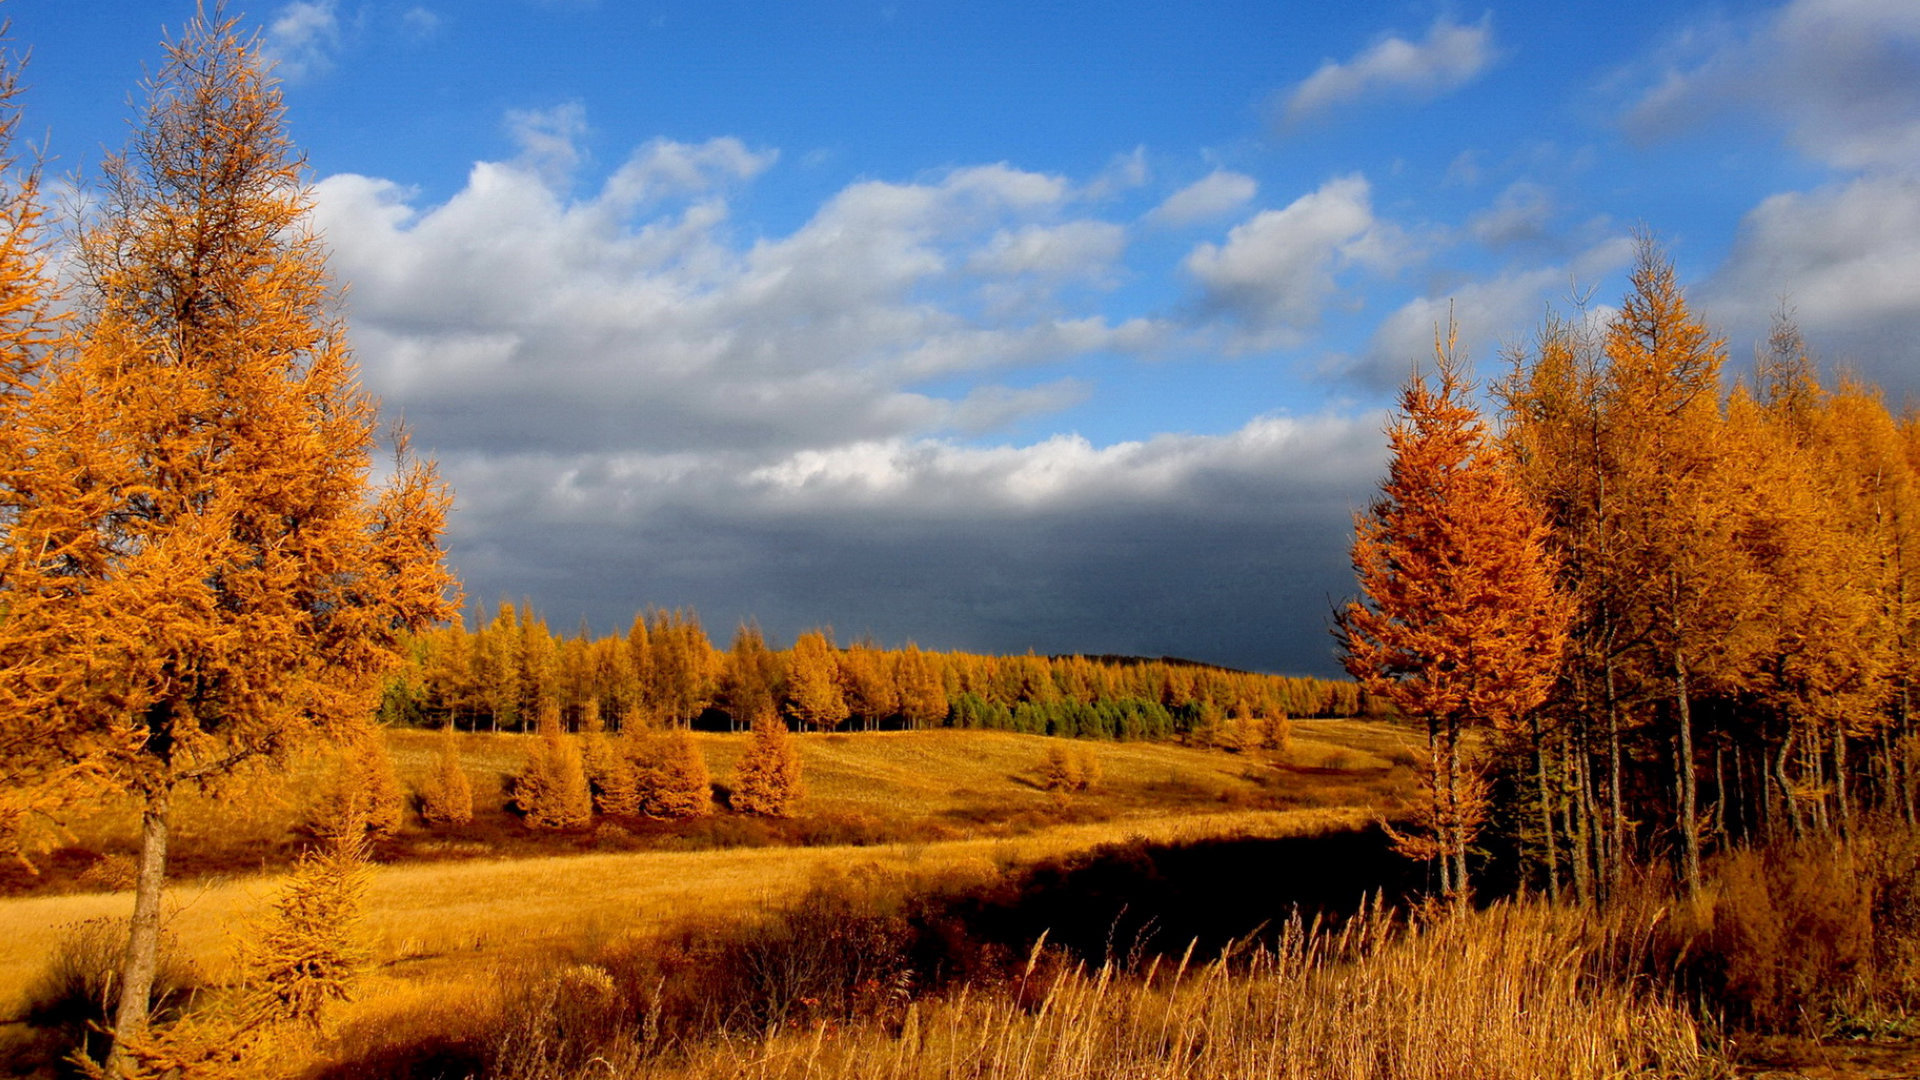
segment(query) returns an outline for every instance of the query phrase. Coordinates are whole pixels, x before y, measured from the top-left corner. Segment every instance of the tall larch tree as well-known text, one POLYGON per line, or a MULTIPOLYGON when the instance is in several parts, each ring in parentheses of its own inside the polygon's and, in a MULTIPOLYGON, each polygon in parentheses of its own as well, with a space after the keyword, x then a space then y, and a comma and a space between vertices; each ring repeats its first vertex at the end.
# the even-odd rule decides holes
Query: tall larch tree
MULTIPOLYGON (((11 53, 0 52, 0 170, 9 180, 0 191, 0 612, 13 613, 24 604, 57 603, 82 586, 56 580, 57 559, 38 546, 51 535, 30 518, 36 512, 27 501, 33 462, 28 413, 49 358, 56 327, 48 309, 55 292, 45 257, 45 221, 38 168, 22 168, 15 146, 19 125, 19 62, 11 53)), ((58 748, 62 719, 47 706, 71 695, 73 681, 85 681, 87 673, 72 666, 44 662, 88 637, 88 628, 73 619, 23 619, 11 613, 0 616, 0 802, 0 857, 22 858, 33 822, 44 819, 81 789, 83 766, 58 748)))
POLYGON ((827 632, 813 630, 800 634, 786 659, 786 685, 787 707, 797 722, 821 730, 832 730, 847 720, 850 712, 840 681, 835 649, 827 632))
POLYGON ((937 724, 947 718, 949 698, 934 659, 910 641, 896 659, 895 676, 901 714, 909 728, 915 730, 937 724))
POLYGON ((1339 612, 1336 631, 1347 670, 1367 688, 1427 724, 1429 739, 1427 838, 1407 845, 1409 852, 1438 858, 1442 890, 1463 899, 1468 891, 1467 851, 1478 823, 1478 777, 1460 744, 1469 727, 1514 723, 1544 700, 1562 656, 1570 607, 1554 583, 1555 567, 1545 548, 1545 524, 1538 511, 1509 480, 1485 424, 1469 400, 1471 389, 1450 326, 1444 339, 1436 341, 1435 385, 1416 372, 1402 390, 1399 413, 1389 430, 1391 460, 1380 498, 1357 520, 1352 556, 1362 595, 1339 612))
POLYGON ((1699 886, 1702 845, 1694 703, 1704 690, 1735 688, 1760 642, 1753 561, 1745 557, 1738 535, 1751 489, 1718 444, 1724 427, 1719 380, 1725 357, 1724 342, 1710 334, 1686 303, 1671 262, 1650 238, 1643 237, 1629 292, 1603 339, 1607 368, 1601 399, 1621 580, 1636 583, 1636 593, 1623 612, 1633 649, 1627 657, 1641 686, 1662 688, 1676 771, 1673 819, 1679 839, 1678 870, 1689 889, 1699 886))
POLYGON ((248 760, 271 759, 315 738, 346 737, 368 721, 401 636, 450 616, 453 586, 436 545, 450 498, 429 465, 403 457, 384 490, 370 484, 377 404, 359 388, 329 288, 324 247, 309 226, 310 192, 257 44, 240 36, 233 21, 202 13, 168 45, 125 154, 107 159, 98 215, 79 239, 79 304, 69 343, 23 402, 20 437, 33 441, 29 458, 9 480, 7 639, 39 642, 35 670, 69 674, 36 722, 57 729, 56 753, 134 793, 142 805, 137 885, 114 1028, 119 1041, 143 1032, 157 948, 173 794, 181 784, 214 782, 248 760))
POLYGON ((768 648, 757 624, 749 622, 740 625, 723 660, 720 681, 720 694, 736 731, 750 727, 756 716, 775 713, 777 690, 781 677, 778 657, 768 648))

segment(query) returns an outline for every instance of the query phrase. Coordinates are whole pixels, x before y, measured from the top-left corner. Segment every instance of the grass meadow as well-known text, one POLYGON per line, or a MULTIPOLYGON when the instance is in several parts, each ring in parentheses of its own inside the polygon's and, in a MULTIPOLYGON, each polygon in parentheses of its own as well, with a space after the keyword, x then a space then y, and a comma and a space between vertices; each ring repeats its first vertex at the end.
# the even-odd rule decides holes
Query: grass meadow
MULTIPOLYGON (((1363 721, 1304 721, 1283 753, 1144 743, 1096 744, 1101 782, 1069 798, 1043 788, 1047 738, 992 732, 851 733, 800 738, 809 796, 794 820, 767 823, 722 811, 693 822, 604 821, 578 833, 534 834, 500 806, 526 736, 460 735, 480 814, 469 827, 430 829, 415 818, 380 849, 359 931, 369 957, 354 990, 318 1028, 281 1031, 238 1074, 325 1080, 673 1078, 1173 1078, 1732 1077, 1762 1031, 1801 1039, 1901 1035, 1920 1000, 1920 841, 1899 829, 1846 846, 1735 853, 1716 862, 1712 888, 1687 901, 1651 877, 1603 911, 1517 899, 1463 915, 1422 905, 1419 870, 1392 854, 1375 823, 1413 793, 1407 732, 1363 721)), ((236 979, 235 946, 267 908, 299 839, 304 797, 325 769, 307 761, 285 782, 184 800, 180 872, 168 890, 170 961, 189 1029, 236 979)), ((76 824, 54 870, 0 900, 0 1053, 14 1075, 60 1077, 76 1023, 46 1019, 63 971, 109 968, 130 893, 91 887, 129 840, 129 807, 107 803, 76 824)), ((414 788, 433 764, 438 734, 388 733, 401 783, 414 788)), ((699 735, 720 795, 745 736, 699 735)))
MULTIPOLYGON (((808 795, 794 819, 769 822, 724 812, 683 824, 628 819, 569 834, 535 834, 505 809, 507 787, 530 736, 480 733, 459 735, 462 760, 477 793, 472 825, 433 829, 413 819, 379 850, 362 930, 373 961, 341 1024, 405 1012, 409 1002, 475 1000, 508 973, 691 922, 752 922, 822 880, 882 879, 898 890, 983 888, 1015 869, 1116 843, 1179 844, 1222 838, 1303 836, 1359 828, 1406 793, 1411 781, 1400 732, 1376 724, 1303 721, 1288 752, 1244 753, 1163 743, 1074 744, 1098 755, 1101 778, 1092 790, 1066 798, 1044 789, 1043 769, 1050 739, 1006 733, 950 731, 812 734, 798 738, 808 795)), ((281 776, 258 775, 214 793, 186 793, 179 799, 166 924, 177 956, 204 986, 231 981, 237 940, 266 907, 302 839, 301 825, 326 772, 325 762, 308 759, 281 776)), ((14 875, 0 909, 0 1018, 16 1043, 51 956, 84 924, 125 918, 132 902, 125 875, 133 852, 134 807, 108 798, 74 821, 39 878, 14 875)), ((435 732, 391 731, 387 742, 403 787, 416 791, 442 745, 435 732)), ((721 793, 747 736, 703 732, 696 737, 721 793)))

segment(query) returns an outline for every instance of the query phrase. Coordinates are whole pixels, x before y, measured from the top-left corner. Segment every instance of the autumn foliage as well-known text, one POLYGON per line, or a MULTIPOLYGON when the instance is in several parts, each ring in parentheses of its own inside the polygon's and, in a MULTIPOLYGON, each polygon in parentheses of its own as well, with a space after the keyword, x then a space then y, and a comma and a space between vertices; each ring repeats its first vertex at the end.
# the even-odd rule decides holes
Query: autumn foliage
POLYGON ((737 763, 729 802, 735 811, 773 817, 791 816, 804 793, 799 756, 785 722, 771 712, 763 712, 755 719, 747 748, 737 763))
POLYGON ((1350 670, 1409 715, 1427 718, 1433 754, 1424 774, 1434 797, 1416 815, 1421 838, 1407 849, 1438 860, 1443 884, 1463 884, 1476 824, 1495 825, 1521 879, 1552 894, 1605 900, 1634 865, 1665 861, 1688 887, 1699 888, 1706 856, 1749 842, 1852 834, 1869 810, 1915 822, 1920 742, 1912 725, 1913 672, 1920 669, 1920 483, 1920 421, 1891 415, 1876 390, 1853 381, 1824 382, 1806 343, 1784 310, 1751 371, 1728 384, 1726 347, 1690 308, 1670 262, 1644 237, 1628 294, 1611 319, 1551 316, 1529 344, 1511 350, 1511 372, 1497 387, 1499 431, 1488 433, 1442 361, 1439 394, 1415 378, 1404 395, 1382 499, 1359 521, 1353 556, 1364 598, 1345 609, 1340 632, 1350 670), (1460 732, 1480 728, 1478 763, 1459 754, 1460 732))
POLYGON ((420 794, 420 815, 429 825, 465 826, 473 820, 474 796, 470 779, 462 766, 458 746, 453 733, 449 728, 437 759, 435 769, 424 781, 420 794))
POLYGON ((215 782, 246 761, 277 758, 306 742, 352 735, 379 699, 382 675, 398 658, 399 635, 447 618, 454 586, 436 548, 449 498, 430 466, 401 454, 384 489, 371 486, 377 404, 359 388, 326 276, 326 251, 309 226, 306 178, 257 48, 220 16, 199 16, 167 48, 125 153, 107 158, 96 212, 78 232, 72 320, 46 322, 33 183, 14 189, 0 227, 0 305, 7 437, 0 453, 0 566, 7 610, 0 627, 7 788, 28 801, 110 783, 133 791, 145 806, 135 911, 116 1032, 130 1039, 144 1027, 174 788, 215 782))
POLYGON ((1338 626, 1345 665, 1365 686, 1426 725, 1428 760, 1421 776, 1429 797, 1418 811, 1419 835, 1402 838, 1402 848, 1418 857, 1439 860, 1443 890, 1463 894, 1467 886, 1467 852, 1486 816, 1485 785, 1461 738, 1472 727, 1516 729, 1544 699, 1554 679, 1565 639, 1569 607, 1556 587, 1543 518, 1508 477, 1490 433, 1469 400, 1470 388, 1450 330, 1436 345, 1435 386, 1420 372, 1408 379, 1389 438, 1392 458, 1381 496, 1356 522, 1353 560, 1364 598, 1341 610, 1338 626))

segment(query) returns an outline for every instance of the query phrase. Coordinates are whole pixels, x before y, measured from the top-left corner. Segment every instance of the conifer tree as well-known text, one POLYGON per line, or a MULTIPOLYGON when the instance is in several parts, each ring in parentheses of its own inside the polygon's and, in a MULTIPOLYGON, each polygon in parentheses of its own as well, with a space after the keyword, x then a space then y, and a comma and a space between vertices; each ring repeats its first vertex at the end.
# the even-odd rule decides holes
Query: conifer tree
POLYGON ((1 685, 55 685, 33 722, 58 733, 34 752, 43 767, 91 770, 131 789, 142 803, 141 858, 116 1036, 140 1032, 155 961, 172 796, 178 784, 213 782, 248 760, 275 758, 313 738, 342 735, 377 704, 383 671, 397 661, 399 636, 447 617, 452 586, 436 547, 449 499, 429 466, 402 456, 384 492, 369 485, 377 405, 360 390, 327 285, 324 247, 309 227, 305 172, 286 135, 281 99, 263 73, 259 50, 226 21, 198 16, 168 48, 126 153, 107 160, 98 213, 77 239, 77 319, 13 418, 27 454, 5 479, 8 613, 0 628, 1 685))
POLYGON ((428 824, 460 826, 470 824, 473 818, 474 800, 471 782, 462 766, 455 729, 449 724, 442 739, 435 769, 426 779, 421 789, 421 816, 428 824))
POLYGON ((769 709, 755 717, 746 750, 738 760, 731 795, 731 806, 744 813, 776 817, 790 817, 804 793, 799 755, 784 721, 769 709))
POLYGON ((911 730, 938 724, 946 718, 950 706, 948 694, 932 657, 922 651, 910 641, 896 659, 895 668, 900 713, 911 730))
POLYGON ((550 829, 581 829, 592 823, 593 802, 578 741, 561 731, 558 705, 548 705, 540 715, 538 739, 529 747, 526 763, 514 782, 513 802, 522 812, 528 827, 550 829))
POLYGON ((631 744, 632 763, 638 811, 651 818, 680 819, 705 816, 712 811, 710 773, 691 733, 683 729, 675 728, 636 737, 631 744))
POLYGON ((1467 852, 1479 824, 1478 773, 1462 750, 1461 735, 1471 726, 1518 722, 1545 698, 1563 649, 1569 606, 1553 586, 1554 567, 1544 548, 1545 527, 1537 511, 1508 481, 1484 423, 1470 403, 1466 370, 1454 350, 1455 330, 1450 326, 1444 339, 1436 340, 1435 388, 1417 371, 1402 390, 1400 410, 1389 431, 1392 456, 1380 498, 1357 520, 1352 556, 1363 596, 1340 611, 1337 631, 1347 669, 1368 690, 1387 698, 1428 727, 1426 823, 1431 833, 1405 849, 1439 859, 1442 890, 1462 899, 1468 890, 1467 852))
POLYGON ((799 636, 788 656, 786 689, 789 712, 799 723, 820 730, 833 730, 849 717, 850 709, 844 695, 834 648, 827 633, 814 629, 799 636))
POLYGON ((723 662, 720 683, 720 692, 737 731, 749 726, 756 715, 774 709, 780 674, 779 659, 767 646, 758 625, 750 622, 739 625, 723 662))
POLYGON ((1677 775, 1672 816, 1679 836, 1678 869, 1689 889, 1700 884, 1701 842, 1694 701, 1704 690, 1736 688, 1762 639, 1755 568, 1738 539, 1751 489, 1718 442, 1722 427, 1719 379, 1725 347, 1689 309, 1670 262, 1649 239, 1643 238, 1630 289, 1602 344, 1608 364, 1602 395, 1602 432, 1614 495, 1612 535, 1620 560, 1625 658, 1638 684, 1661 688, 1677 775))
POLYGON ((405 812, 405 797, 379 729, 369 723, 331 753, 330 776, 314 809, 314 830, 321 835, 333 835, 348 827, 347 822, 357 822, 371 840, 389 838, 399 831, 405 812))

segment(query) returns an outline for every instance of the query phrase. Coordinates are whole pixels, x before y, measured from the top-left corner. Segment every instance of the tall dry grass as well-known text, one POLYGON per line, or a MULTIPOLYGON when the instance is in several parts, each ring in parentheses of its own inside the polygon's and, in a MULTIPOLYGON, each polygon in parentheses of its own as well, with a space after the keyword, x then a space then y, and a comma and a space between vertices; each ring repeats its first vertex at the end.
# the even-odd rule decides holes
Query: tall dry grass
POLYGON ((1335 931, 1293 924, 1270 946, 1208 963, 1156 962, 1142 972, 1050 966, 1039 949, 1010 986, 984 993, 970 984, 934 998, 866 1009, 857 1018, 763 1031, 728 1029, 713 1038, 677 1043, 649 1025, 646 1000, 629 1000, 619 980, 598 965, 572 965, 549 973, 530 991, 497 1005, 495 1034, 485 1052, 465 1059, 479 1074, 509 1080, 583 1080, 587 1077, 914 1080, 961 1077, 1049 1080, 1185 1078, 1312 1078, 1316 1080, 1420 1080, 1726 1076, 1730 1070, 1686 1010, 1631 983, 1594 978, 1590 939, 1576 914, 1525 904, 1408 928, 1376 910, 1335 931))

